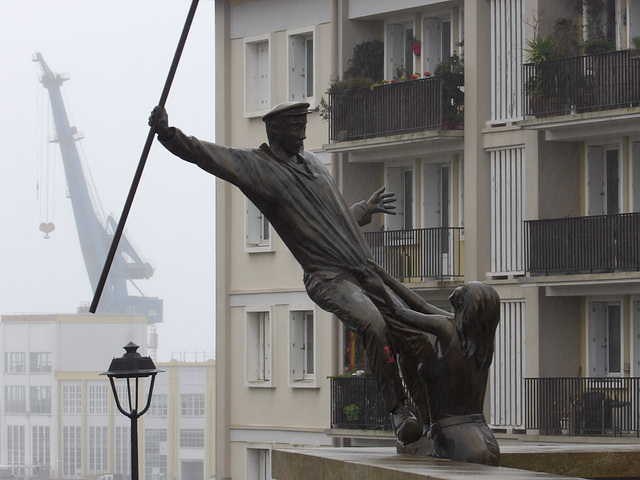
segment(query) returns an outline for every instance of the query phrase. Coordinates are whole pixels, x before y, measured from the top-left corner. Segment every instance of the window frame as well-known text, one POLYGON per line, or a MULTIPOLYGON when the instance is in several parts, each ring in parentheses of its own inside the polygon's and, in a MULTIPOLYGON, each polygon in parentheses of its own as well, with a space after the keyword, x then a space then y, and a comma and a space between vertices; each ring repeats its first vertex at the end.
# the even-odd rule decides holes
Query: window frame
POLYGON ((26 387, 22 385, 5 385, 4 392, 4 410, 5 414, 25 414, 27 405, 26 398, 26 387))
POLYGON ((253 306, 245 308, 244 353, 245 363, 244 374, 245 386, 249 387, 268 388, 274 387, 273 355, 275 350, 274 347, 273 328, 274 320, 274 308, 271 306, 253 306), (265 343, 262 355, 255 347, 259 340, 258 336, 263 337, 265 343), (265 321, 260 319, 259 315, 267 315, 266 325, 262 327, 262 334, 259 333, 260 326, 252 323, 260 323, 265 321), (264 372, 264 378, 260 378, 260 373, 252 373, 259 370, 264 372), (256 364, 260 362, 260 367, 256 364))
POLYGON ((404 69, 404 75, 407 79, 414 73, 417 66, 417 56, 413 54, 410 46, 407 41, 407 35, 416 36, 417 27, 415 20, 409 17, 387 19, 384 26, 384 77, 389 80, 396 79, 397 66, 402 65, 404 69), (398 47, 397 32, 393 32, 393 29, 402 29, 400 42, 398 47), (411 71, 407 71, 407 55, 409 55, 411 60, 411 71), (399 59, 394 56, 399 52, 401 52, 399 59))
POLYGON ((416 196, 417 186, 416 171, 419 171, 414 162, 404 163, 394 163, 390 162, 385 165, 385 183, 387 190, 395 192, 397 200, 396 207, 396 215, 385 217, 385 231, 406 231, 415 229, 416 221, 416 213, 418 210, 416 203, 416 196), (411 176, 410 183, 410 187, 411 191, 407 191, 407 173, 411 176), (407 213, 407 203, 410 203, 409 208, 407 213))
POLYGON ((273 241, 274 233, 273 228, 268 220, 260 210, 249 199, 245 197, 245 252, 251 253, 274 252, 274 246, 273 241))
POLYGON ((179 431, 179 448, 194 449, 205 449, 205 430, 196 428, 180 428, 179 431))
POLYGON ((180 416, 193 417, 201 417, 206 415, 206 396, 202 393, 180 393, 180 416), (187 398, 191 398, 191 402, 187 402, 187 398), (200 403, 200 398, 203 401, 200 403))
POLYGON ((5 373, 20 374, 26 373, 26 352, 19 352, 11 351, 9 352, 5 352, 5 373))
POLYGON ((244 114, 245 118, 260 117, 269 111, 272 105, 272 51, 273 40, 271 34, 246 37, 243 42, 244 88, 244 114), (262 43, 267 43, 267 48, 266 59, 264 59, 266 72, 266 84, 263 88, 265 98, 260 100, 260 81, 258 78, 260 71, 260 57, 259 48, 262 43))
POLYGON ((317 38, 315 26, 311 26, 292 29, 286 31, 287 39, 287 70, 288 74, 286 78, 287 84, 287 97, 289 101, 294 101, 309 102, 311 110, 316 107, 317 79, 317 38), (291 76, 295 75, 294 70, 297 66, 293 64, 295 52, 292 43, 292 37, 302 37, 302 62, 303 76, 305 77, 302 96, 296 99, 295 95, 293 81, 291 76), (310 39, 312 43, 311 50, 311 95, 309 95, 308 85, 309 65, 309 51, 308 42, 310 39))
POLYGON ((52 386, 32 386, 29 387, 29 413, 33 415, 50 415, 52 412, 52 386))
POLYGON ((622 297, 591 297, 587 303, 587 327, 588 329, 586 337, 587 343, 587 361, 588 365, 587 376, 598 378, 604 377, 611 378, 619 378, 624 376, 625 372, 624 363, 626 348, 631 348, 628 344, 629 340, 626 336, 625 327, 625 319, 628 318, 626 303, 622 297), (610 370, 611 353, 609 345, 611 344, 609 325, 610 320, 609 316, 609 308, 613 306, 617 306, 619 310, 618 321, 618 337, 619 358, 616 360, 620 371, 612 372, 610 370), (603 346, 603 340, 598 336, 599 330, 596 324, 595 313, 595 304, 600 304, 604 306, 603 316, 604 323, 601 333, 604 333, 605 340, 603 346), (598 353, 604 355, 599 359, 604 362, 602 366, 599 365, 598 358, 598 353), (604 353, 600 352, 602 348, 606 349, 604 353), (599 370, 604 370, 603 374, 599 374, 599 370))
POLYGON ((318 339, 317 341, 317 310, 313 304, 306 305, 289 305, 288 316, 289 333, 288 344, 289 386, 295 388, 318 388, 317 380, 319 377, 318 371, 317 350, 318 339), (312 323, 312 354, 313 372, 308 373, 308 342, 309 336, 307 319, 307 315, 311 315, 312 323), (298 345, 301 339, 303 343, 302 348, 298 345), (300 350, 305 351, 300 354, 300 350))
POLYGON ((52 356, 51 352, 30 352, 29 357, 29 373, 50 373, 52 370, 52 356))

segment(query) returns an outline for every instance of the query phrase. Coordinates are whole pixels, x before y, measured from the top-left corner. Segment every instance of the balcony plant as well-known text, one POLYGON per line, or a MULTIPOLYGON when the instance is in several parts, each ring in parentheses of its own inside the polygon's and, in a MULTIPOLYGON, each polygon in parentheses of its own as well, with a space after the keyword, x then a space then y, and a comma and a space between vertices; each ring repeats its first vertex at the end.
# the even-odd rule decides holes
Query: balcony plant
POLYGON ((463 108, 464 110, 464 94, 460 87, 460 77, 464 72, 464 58, 455 53, 437 64, 433 75, 443 77, 442 97, 443 103, 442 102, 443 116, 442 121, 443 125, 443 129, 459 129, 463 125, 464 119, 463 108))
POLYGON ((421 54, 421 42, 414 36, 412 36, 409 42, 411 46, 413 52, 416 56, 421 54))
POLYGON ((525 91, 529 98, 530 109, 532 113, 552 111, 556 109, 557 97, 557 78, 552 66, 549 62, 557 57, 555 47, 555 39, 553 35, 549 35, 541 36, 536 34, 532 39, 528 39, 526 51, 528 55, 528 60, 534 67, 534 72, 525 82, 525 91))
MULTIPOLYGON (((325 94, 330 94, 354 88, 367 87, 382 82, 383 78, 384 62, 384 44, 379 40, 361 42, 354 47, 353 54, 348 63, 349 65, 348 69, 344 72, 342 80, 338 79, 331 83, 325 94)), ((325 97, 322 97, 319 103, 318 109, 320 116, 323 120, 328 121, 331 117, 332 109, 325 97)), ((333 101, 339 101, 338 97, 333 101)))

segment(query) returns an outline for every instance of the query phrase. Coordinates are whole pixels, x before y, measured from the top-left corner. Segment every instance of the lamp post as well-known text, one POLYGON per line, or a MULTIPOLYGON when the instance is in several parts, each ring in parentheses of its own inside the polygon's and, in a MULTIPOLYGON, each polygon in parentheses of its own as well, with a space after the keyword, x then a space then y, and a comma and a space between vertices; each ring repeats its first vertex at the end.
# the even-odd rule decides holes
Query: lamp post
POLYGON ((137 352, 138 346, 131 342, 124 347, 126 352, 123 356, 112 360, 108 371, 101 374, 108 376, 118 410, 130 419, 131 441, 131 480, 139 480, 138 457, 138 446, 137 421, 150 407, 156 375, 163 370, 158 370, 150 357, 143 357, 137 352), (146 403, 143 409, 139 411, 139 379, 151 377, 150 387, 146 403), (127 393, 127 398, 123 399, 128 410, 123 408, 116 386, 115 379, 126 379, 127 393))

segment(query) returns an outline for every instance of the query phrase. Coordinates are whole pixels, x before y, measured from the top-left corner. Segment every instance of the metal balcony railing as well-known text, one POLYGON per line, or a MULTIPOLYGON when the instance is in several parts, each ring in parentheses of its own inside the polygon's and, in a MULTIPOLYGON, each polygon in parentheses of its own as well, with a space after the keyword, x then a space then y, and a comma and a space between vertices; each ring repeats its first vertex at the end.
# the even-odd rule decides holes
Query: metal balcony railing
POLYGON ((336 377, 331 379, 331 423, 332 428, 343 429, 378 430, 392 430, 389 415, 385 408, 383 399, 377 387, 375 378, 371 377, 336 377))
POLYGON ((637 436, 639 432, 640 398, 640 377, 621 378, 525 378, 525 425, 527 429, 540 430, 542 434, 553 435, 580 435, 591 436, 633 434, 637 436))
MULTIPOLYGON (((389 413, 386 409, 383 398, 378 388, 374 377, 364 376, 348 376, 331 378, 331 428, 338 429, 383 430, 392 430, 389 413)), ((415 405, 409 396, 405 386, 403 386, 408 397, 407 403, 415 413, 419 415, 415 405)))
POLYGON ((528 272, 533 275, 539 275, 589 273, 603 273, 625 270, 640 270, 640 213, 621 214, 525 221, 526 263, 528 272))
POLYGON ((350 89, 329 93, 329 141, 343 141, 414 132, 431 129, 463 129, 464 96, 463 92, 464 74, 447 74, 441 76, 391 83, 370 87, 350 89))
POLYGON ((462 227, 441 227, 435 228, 370 232, 364 234, 373 254, 375 261, 393 276, 399 279, 433 279, 440 280, 461 278, 463 275, 461 271, 461 239, 463 232, 462 227))
POLYGON ((537 64, 524 64, 523 69, 523 102, 525 115, 545 116, 593 111, 635 106, 640 102, 640 50, 623 50, 614 52, 581 56, 547 61, 537 64))

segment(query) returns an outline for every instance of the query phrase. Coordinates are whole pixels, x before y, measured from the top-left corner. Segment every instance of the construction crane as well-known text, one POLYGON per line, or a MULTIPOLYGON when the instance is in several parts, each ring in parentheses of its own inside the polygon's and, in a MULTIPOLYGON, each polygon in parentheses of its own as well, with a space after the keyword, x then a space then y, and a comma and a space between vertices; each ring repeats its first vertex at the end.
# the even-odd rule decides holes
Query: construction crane
MULTIPOLYGON (((45 62, 41 53, 37 52, 33 55, 33 62, 39 62, 42 70, 40 80, 44 87, 48 90, 56 133, 50 137, 50 141, 59 145, 67 181, 68 193, 72 206, 82 253, 92 289, 96 289, 117 223, 112 216, 107 217, 106 223, 102 221, 103 216, 91 195, 76 143, 82 136, 77 131, 76 127, 70 125, 61 92, 62 83, 69 79, 68 75, 54 73, 45 62)), ((142 258, 124 235, 119 242, 119 248, 106 282, 98 313, 125 314, 137 314, 146 315, 149 323, 162 323, 162 300, 156 297, 136 296, 129 295, 128 288, 129 282, 139 291, 133 280, 150 278, 154 272, 153 267, 142 258)), ((88 311, 88 307, 79 307, 79 312, 88 311)))

